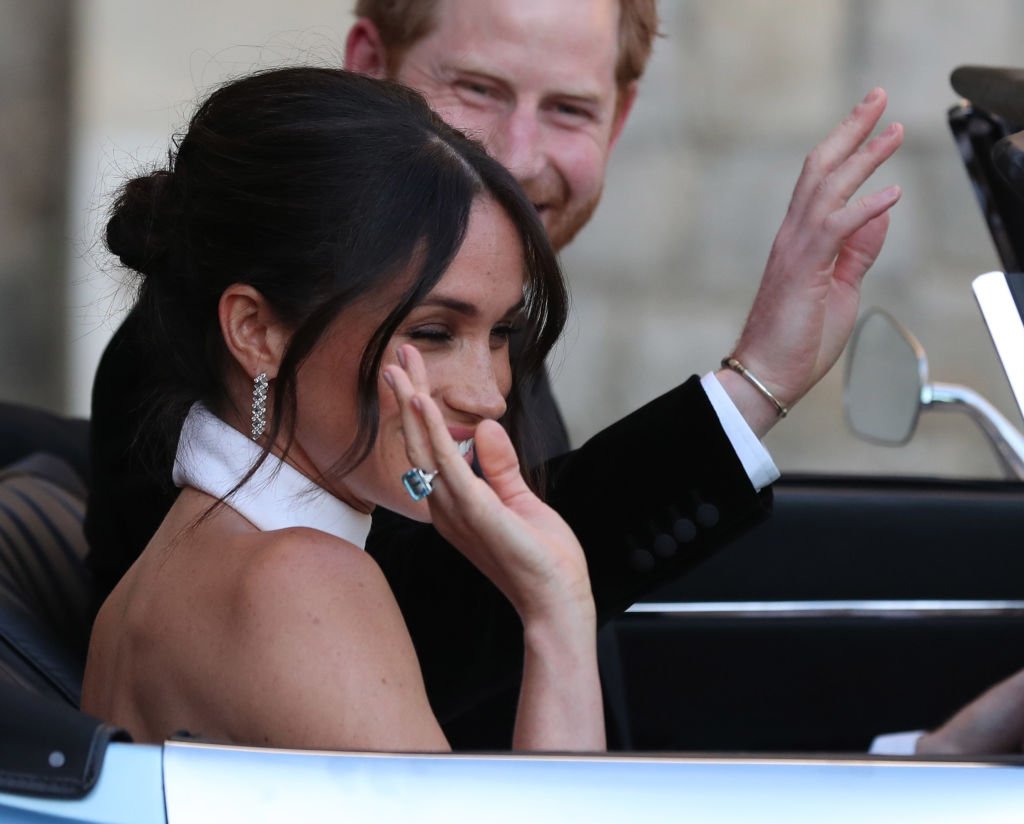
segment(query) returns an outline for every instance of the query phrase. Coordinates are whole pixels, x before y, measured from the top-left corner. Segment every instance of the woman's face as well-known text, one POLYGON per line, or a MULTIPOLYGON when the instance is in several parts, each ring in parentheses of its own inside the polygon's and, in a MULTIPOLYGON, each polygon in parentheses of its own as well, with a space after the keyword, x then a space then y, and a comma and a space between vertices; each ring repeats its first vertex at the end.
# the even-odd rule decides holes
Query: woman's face
MULTIPOLYGON (((524 262, 518 233, 504 211, 488 197, 478 197, 472 208, 466 237, 452 264, 426 298, 407 315, 388 344, 381 366, 397 361, 396 349, 403 344, 414 344, 423 356, 433 397, 447 421, 452 438, 459 443, 469 440, 478 422, 503 416, 512 379, 509 357, 509 336, 521 309, 524 285, 524 262)), ((326 476, 352 442, 358 420, 356 391, 359 363, 366 344, 392 306, 388 300, 368 300, 341 313, 299 371, 297 386, 298 416, 290 460, 312 478, 326 476)), ((330 486, 333 494, 364 512, 378 505, 420 520, 428 520, 426 501, 412 502, 401 483, 401 475, 409 469, 397 403, 391 390, 379 378, 380 424, 374 448, 364 461, 330 486)))

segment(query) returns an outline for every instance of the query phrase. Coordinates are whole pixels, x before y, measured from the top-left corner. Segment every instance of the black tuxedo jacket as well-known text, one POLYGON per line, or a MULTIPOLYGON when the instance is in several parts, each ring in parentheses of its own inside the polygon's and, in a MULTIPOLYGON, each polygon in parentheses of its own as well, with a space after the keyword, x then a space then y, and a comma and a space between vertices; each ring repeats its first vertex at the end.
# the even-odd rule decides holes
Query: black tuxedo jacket
MULTIPOLYGON (((594 436, 578 450, 568 451, 568 436, 544 375, 526 400, 527 412, 543 426, 542 458, 548 459, 546 498, 574 529, 585 549, 599 620, 615 616, 642 595, 678 576, 767 515, 771 493, 754 491, 697 378, 693 378, 594 436)), ((377 512, 366 548, 382 567, 401 608, 414 643, 434 710, 456 745, 507 747, 515 690, 522 659, 521 625, 514 611, 497 589, 431 527, 386 512, 377 512)), ((153 388, 154 374, 137 354, 140 331, 135 316, 130 314, 103 354, 94 385, 91 431, 92 473, 86 523, 91 563, 104 597, 148 542, 178 493, 170 484, 173 452, 149 449, 139 435, 143 412, 153 388)))

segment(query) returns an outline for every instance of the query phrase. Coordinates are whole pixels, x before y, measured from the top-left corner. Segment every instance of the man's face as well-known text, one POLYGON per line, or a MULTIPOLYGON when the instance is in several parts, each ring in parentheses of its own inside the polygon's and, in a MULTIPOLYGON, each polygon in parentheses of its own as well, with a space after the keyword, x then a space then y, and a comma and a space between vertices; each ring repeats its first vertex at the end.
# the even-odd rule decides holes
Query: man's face
POLYGON ((484 142, 490 152, 514 174, 538 210, 554 247, 561 250, 590 218, 601 195, 608 156, 628 113, 632 90, 617 108, 615 74, 620 0, 438 0, 435 30, 412 46, 403 56, 394 79, 419 90, 446 121, 484 142))

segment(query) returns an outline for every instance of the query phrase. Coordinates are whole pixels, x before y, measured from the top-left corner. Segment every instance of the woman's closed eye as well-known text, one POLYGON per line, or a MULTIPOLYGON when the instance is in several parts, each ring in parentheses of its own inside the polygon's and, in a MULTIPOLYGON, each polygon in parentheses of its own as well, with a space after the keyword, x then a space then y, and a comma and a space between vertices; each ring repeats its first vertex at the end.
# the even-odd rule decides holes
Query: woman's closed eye
POLYGON ((408 333, 409 338, 414 341, 438 343, 442 343, 451 341, 453 337, 451 330, 448 327, 439 325, 429 325, 427 326, 422 326, 411 329, 408 333))
MULTIPOLYGON (((446 343, 454 340, 454 334, 448 327, 439 325, 422 326, 409 330, 408 336, 411 340, 424 343, 446 343)), ((494 326, 491 331, 492 344, 495 348, 506 345, 512 336, 519 330, 519 326, 513 322, 504 322, 494 326)))
POLYGON ((511 322, 507 322, 496 325, 491 331, 492 345, 493 348, 499 348, 508 345, 511 338, 520 328, 516 323, 511 322))

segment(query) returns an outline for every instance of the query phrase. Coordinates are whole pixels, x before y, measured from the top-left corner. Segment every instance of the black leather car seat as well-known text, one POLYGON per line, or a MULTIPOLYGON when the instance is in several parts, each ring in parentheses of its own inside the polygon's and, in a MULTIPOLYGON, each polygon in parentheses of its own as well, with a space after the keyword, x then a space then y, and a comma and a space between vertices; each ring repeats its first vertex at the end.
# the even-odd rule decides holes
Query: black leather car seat
POLYGON ((86 649, 95 604, 92 578, 84 562, 87 547, 82 528, 86 490, 82 477, 88 430, 86 422, 62 419, 45 412, 8 404, 0 404, 0 456, 14 461, 0 468, 0 682, 15 684, 39 694, 53 697, 78 708, 86 649), (64 455, 36 451, 27 456, 18 453, 46 447, 64 455))

